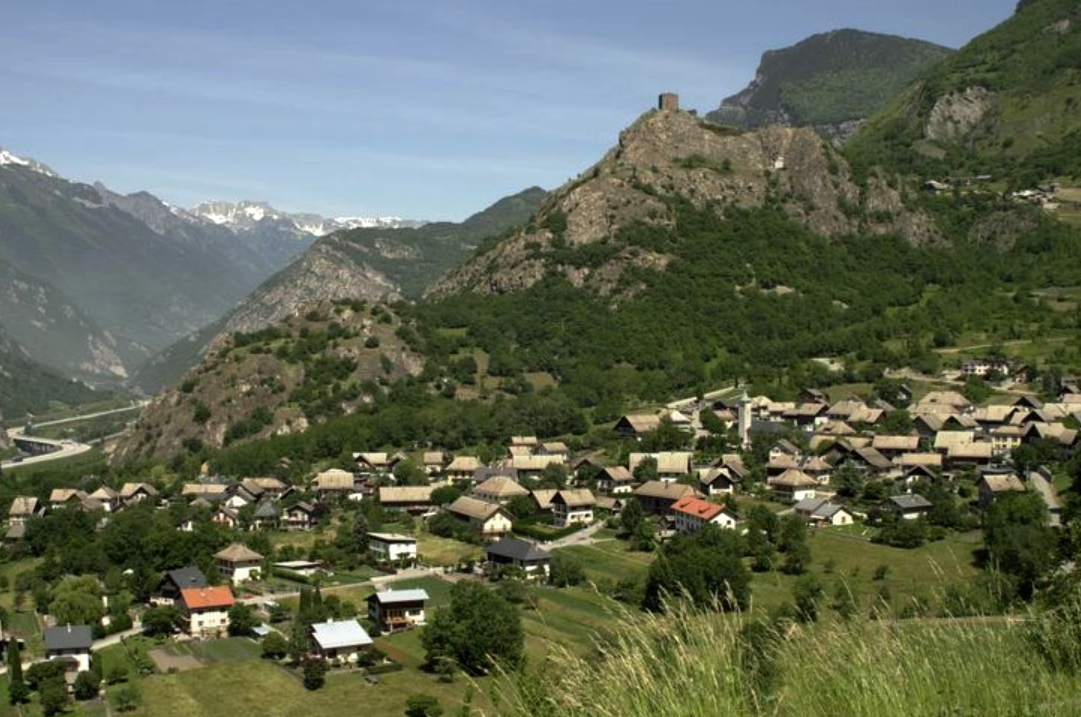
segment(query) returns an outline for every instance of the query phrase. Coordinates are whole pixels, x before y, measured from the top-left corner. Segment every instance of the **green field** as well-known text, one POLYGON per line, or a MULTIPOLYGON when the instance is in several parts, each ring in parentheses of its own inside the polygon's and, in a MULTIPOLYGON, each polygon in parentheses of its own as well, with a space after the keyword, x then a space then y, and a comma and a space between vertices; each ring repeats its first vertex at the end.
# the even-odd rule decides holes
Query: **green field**
MULTIPOLYGON (((952 536, 913 550, 902 549, 871 543, 868 538, 858 535, 864 529, 858 525, 850 529, 827 529, 811 531, 809 539, 813 557, 810 572, 819 577, 829 595, 842 581, 862 605, 867 607, 885 584, 896 600, 909 596, 935 597, 951 584, 968 583, 979 573, 974 563, 974 552, 983 544, 980 532, 952 536), (886 578, 880 581, 874 579, 875 570, 883 564, 889 568, 886 578)), ((776 572, 755 575, 751 585, 756 608, 771 609, 790 601, 795 578, 776 572)))
POLYGON ((238 662, 257 658, 261 653, 260 645, 253 640, 246 638, 230 638, 221 640, 205 641, 175 642, 169 643, 160 649, 167 654, 175 656, 191 656, 203 663, 238 662))
MULTIPOLYGON (((251 660, 242 662, 220 663, 192 671, 146 678, 140 682, 144 705, 131 717, 306 717, 313 714, 322 717, 355 717, 359 715, 402 715, 409 696, 422 693, 438 697, 449 711, 461 704, 470 687, 464 678, 450 684, 442 683, 435 677, 413 670, 381 675, 377 685, 369 685, 359 673, 347 673, 328 676, 325 687, 315 692, 305 689, 297 675, 268 662, 251 660)), ((478 691, 474 704, 482 706, 483 693, 478 691)))
POLYGON ((644 575, 653 559, 653 554, 630 551, 626 542, 612 540, 600 542, 590 546, 574 546, 558 549, 561 552, 574 557, 582 563, 588 579, 598 583, 605 581, 617 582, 624 579, 640 577, 644 575))

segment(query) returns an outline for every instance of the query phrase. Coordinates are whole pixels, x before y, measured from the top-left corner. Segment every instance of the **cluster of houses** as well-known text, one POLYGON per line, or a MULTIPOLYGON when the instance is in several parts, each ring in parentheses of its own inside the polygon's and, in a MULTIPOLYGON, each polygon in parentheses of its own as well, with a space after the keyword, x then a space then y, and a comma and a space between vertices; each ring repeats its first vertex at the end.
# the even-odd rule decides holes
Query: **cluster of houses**
MULTIPOLYGON (((231 480, 210 475, 184 485, 167 499, 150 483, 126 483, 118 490, 103 486, 89 493, 73 488, 56 488, 45 501, 30 496, 16 497, 10 508, 6 541, 22 539, 28 522, 50 509, 74 507, 107 515, 149 499, 159 504, 180 500, 207 511, 214 522, 236 529, 310 530, 326 515, 329 506, 341 500, 375 500, 388 510, 429 517, 441 510, 469 527, 480 539, 497 540, 511 534, 515 518, 507 505, 525 499, 556 528, 591 524, 600 516, 619 512, 628 496, 634 496, 646 512, 666 517, 672 531, 692 532, 707 522, 731 528, 735 518, 719 503, 752 476, 741 451, 698 463, 692 451, 631 452, 626 465, 605 466, 594 453, 572 457, 565 443, 541 441, 532 436, 515 436, 503 457, 488 465, 477 456, 426 451, 418 458, 390 452, 354 452, 352 470, 331 469, 317 474, 308 486, 293 486, 271 476, 231 480), (399 485, 395 470, 407 458, 427 476, 428 485, 399 485), (568 478, 567 488, 530 489, 530 485, 554 466, 568 478), (432 493, 451 484, 463 493, 449 504, 437 506, 432 493), (650 462, 649 481, 635 479, 646 462, 650 462)), ((771 444, 763 476, 768 490, 813 524, 845 525, 854 519, 847 509, 831 502, 830 481, 841 467, 858 470, 869 479, 894 481, 902 494, 922 480, 976 472, 981 506, 989 504, 999 494, 1022 490, 1037 491, 1056 515, 1060 509, 1048 476, 1016 475, 1009 461, 1010 453, 1022 445, 1041 442, 1069 455, 1078 445, 1077 421, 1081 414, 1081 389, 1067 381, 1058 400, 1046 403, 1029 394, 1005 403, 977 407, 957 391, 934 391, 915 401, 906 387, 900 390, 913 426, 904 432, 885 429, 895 408, 886 402, 851 399, 830 402, 822 391, 807 389, 794 402, 780 402, 761 396, 692 405, 689 410, 624 416, 615 425, 616 433, 638 441, 667 422, 692 436, 704 434, 698 411, 707 409, 749 449, 755 437, 764 436, 771 444)), ((416 559, 416 544, 408 535, 372 537, 372 552, 392 563, 416 559)), ((965 363, 963 371, 976 376, 1023 371, 1024 367, 989 359, 965 363)), ((899 514, 910 518, 917 507, 898 505, 899 514)), ((192 531, 195 522, 188 520, 177 528, 192 531)))

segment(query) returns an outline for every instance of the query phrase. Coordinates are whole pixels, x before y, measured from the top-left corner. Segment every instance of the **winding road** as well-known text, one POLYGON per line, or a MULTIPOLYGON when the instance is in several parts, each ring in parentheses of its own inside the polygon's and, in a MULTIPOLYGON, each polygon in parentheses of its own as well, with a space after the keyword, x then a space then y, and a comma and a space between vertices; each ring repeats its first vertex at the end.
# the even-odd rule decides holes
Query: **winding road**
MULTIPOLYGON (((43 454, 24 457, 19 460, 13 460, 0 463, 0 470, 38 464, 73 457, 90 451, 93 447, 88 444, 67 440, 59 441, 36 436, 26 436, 23 428, 14 428, 7 431, 12 442, 23 440, 53 446, 55 450, 43 454)), ((35 425, 39 428, 78 422, 109 415, 139 410, 150 402, 142 401, 134 405, 105 411, 46 422, 35 425)))

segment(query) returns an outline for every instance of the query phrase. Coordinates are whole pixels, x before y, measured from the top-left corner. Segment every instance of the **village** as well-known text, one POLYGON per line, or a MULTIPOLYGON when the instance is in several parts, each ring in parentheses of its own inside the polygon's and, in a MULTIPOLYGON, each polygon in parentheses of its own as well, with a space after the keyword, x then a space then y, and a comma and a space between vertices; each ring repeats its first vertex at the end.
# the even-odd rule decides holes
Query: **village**
MULTIPOLYGON (((352 675, 378 690, 381 674, 415 672, 425 665, 419 634, 458 583, 527 584, 540 623, 558 592, 594 590, 593 618, 599 604, 635 591, 656 547, 711 525, 746 536, 756 511, 804 523, 816 548, 815 560, 828 566, 836 560, 817 536, 835 535, 880 550, 919 546, 979 528, 981 513, 1007 494, 1035 493, 1045 505, 1048 525, 1058 527, 1063 506, 1057 492, 1067 485, 1055 469, 1077 449, 1081 388, 1067 380, 1051 402, 1021 390, 996 394, 982 405, 941 386, 917 392, 898 381, 889 400, 868 396, 831 400, 826 390, 804 389, 798 401, 778 402, 740 389, 618 419, 606 449, 573 451, 562 441, 515 435, 501 458, 486 463, 474 454, 449 455, 439 450, 354 452, 351 467, 322 469, 305 485, 270 476, 231 478, 206 473, 198 481, 169 485, 141 482, 51 488, 47 496, 20 495, 11 502, 4 542, 11 566, 30 558, 41 525, 77 520, 102 532, 127 514, 145 516, 215 548, 189 563, 167 565, 141 599, 132 599, 132 570, 119 578, 120 586, 89 586, 84 592, 102 603, 93 622, 73 623, 50 613, 50 604, 6 570, 0 583, 13 582, 18 596, 3 616, 2 638, 9 652, 38 686, 62 675, 68 697, 124 705, 123 680, 103 665, 127 664, 130 678, 205 669, 217 653, 271 661, 320 687, 326 676, 352 675), (942 523, 944 501, 955 518, 942 523), (35 608, 26 610, 25 593, 33 593, 35 608)), ((962 378, 998 376, 1017 368, 995 360, 969 360, 961 368, 962 378)), ((875 576, 891 569, 887 553, 875 576)))

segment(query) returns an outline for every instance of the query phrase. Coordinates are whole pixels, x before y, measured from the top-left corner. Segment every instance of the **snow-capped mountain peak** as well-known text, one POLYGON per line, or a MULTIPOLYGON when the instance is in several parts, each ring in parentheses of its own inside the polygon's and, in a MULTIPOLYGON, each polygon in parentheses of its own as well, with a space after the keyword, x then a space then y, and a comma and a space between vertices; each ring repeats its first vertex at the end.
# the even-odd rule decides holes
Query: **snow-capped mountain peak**
POLYGON ((200 204, 192 209, 191 213, 207 221, 241 232, 270 223, 277 224, 286 229, 292 229, 301 234, 319 237, 339 230, 358 228, 397 228, 421 226, 424 222, 407 220, 397 217, 349 217, 327 218, 311 213, 288 213, 279 211, 266 202, 246 200, 239 202, 210 201, 200 204))
POLYGON ((0 166, 4 165, 13 166, 20 166, 47 176, 54 177, 60 176, 49 167, 35 160, 21 157, 11 152, 0 147, 0 166))

